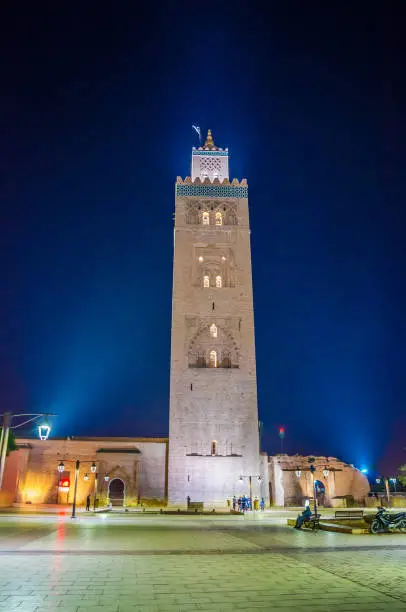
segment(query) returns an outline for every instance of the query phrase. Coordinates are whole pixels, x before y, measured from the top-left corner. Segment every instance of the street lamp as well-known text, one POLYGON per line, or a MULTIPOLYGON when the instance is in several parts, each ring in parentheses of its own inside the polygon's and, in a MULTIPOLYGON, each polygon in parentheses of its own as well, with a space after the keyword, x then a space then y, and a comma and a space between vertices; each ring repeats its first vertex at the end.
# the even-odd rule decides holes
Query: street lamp
MULTIPOLYGON (((72 513, 71 518, 76 518, 76 513, 77 489, 80 466, 81 463, 91 463, 90 470, 95 476, 94 485, 94 491, 93 510, 95 511, 96 507, 96 503, 97 489, 98 479, 97 466, 94 461, 68 460, 64 460, 70 463, 75 463, 74 493, 72 507, 72 513)), ((58 465, 57 469, 61 474, 65 468, 63 460, 58 465)), ((86 472, 83 477, 84 481, 88 481, 90 476, 86 472)), ((105 474, 104 479, 107 484, 110 478, 108 474, 105 474)))
POLYGON ((38 433, 40 440, 47 440, 49 436, 51 429, 51 428, 48 424, 38 425, 38 433))
MULTIPOLYGON (((320 469, 322 467, 313 465, 314 457, 308 460, 311 464, 309 468, 304 468, 305 471, 309 470, 311 474, 312 480, 312 485, 314 501, 314 514, 317 515, 317 494, 316 481, 314 475, 316 468, 320 469)), ((329 469, 326 465, 323 470, 323 475, 327 478, 331 471, 342 471, 335 468, 329 469)), ((297 478, 301 478, 302 471, 298 466, 295 471, 297 478)), ((294 471, 289 469, 286 471, 294 471)))
MULTIPOLYGON (((8 445, 8 441, 10 429, 15 429, 42 418, 56 416, 55 414, 37 413, 17 413, 15 414, 8 412, 1 415, 3 418, 3 424, 0 439, 0 489, 1 491, 8 445), (31 417, 21 423, 12 426, 12 422, 15 417, 31 417)), ((46 419, 45 422, 40 424, 38 428, 39 436, 41 440, 47 440, 50 433, 51 427, 46 419)))
POLYGON ((262 476, 258 475, 251 475, 245 476, 241 475, 239 479, 240 483, 244 481, 244 478, 248 478, 249 482, 249 488, 250 494, 249 492, 250 497, 250 501, 251 511, 252 509, 252 479, 255 478, 260 482, 262 481, 262 476))
POLYGON ((391 481, 394 486, 394 491, 396 494, 397 490, 396 486, 397 482, 397 479, 395 478, 390 478, 389 480, 391 481))

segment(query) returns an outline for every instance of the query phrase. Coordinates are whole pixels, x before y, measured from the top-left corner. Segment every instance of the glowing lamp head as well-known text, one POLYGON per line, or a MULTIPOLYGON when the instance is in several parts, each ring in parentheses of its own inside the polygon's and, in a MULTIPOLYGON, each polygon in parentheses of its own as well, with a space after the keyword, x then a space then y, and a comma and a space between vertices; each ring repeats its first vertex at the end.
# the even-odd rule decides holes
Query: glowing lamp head
POLYGON ((298 479, 299 478, 301 477, 301 470, 299 468, 298 466, 295 472, 295 473, 298 479))
POLYGON ((390 481, 394 484, 396 484, 397 480, 396 478, 390 478, 390 481))
POLYGON ((95 463, 93 463, 90 468, 91 472, 92 473, 96 473, 97 467, 95 463))
POLYGON ((327 478, 329 474, 329 469, 326 467, 323 471, 324 477, 327 478))
POLYGON ((104 477, 104 479, 107 483, 108 482, 110 477, 109 476, 107 473, 104 477))
POLYGON ((262 481, 262 477, 260 476, 258 476, 258 482, 261 482, 262 481))
POLYGON ((64 469, 64 462, 63 464, 62 460, 58 466, 58 471, 61 473, 63 473, 64 469))
POLYGON ((49 436, 51 429, 51 427, 47 424, 43 424, 38 426, 38 433, 40 440, 47 440, 49 436))
POLYGON ((376 478, 375 481, 378 485, 379 484, 381 483, 381 478, 376 478))
POLYGON ((366 474, 368 473, 368 469, 364 467, 361 469, 361 473, 366 474))
POLYGON ((240 476, 239 481, 242 482, 243 482, 243 476, 240 476))
POLYGON ((87 473, 83 475, 85 476, 83 477, 85 481, 88 481, 89 479, 89 477, 87 473))

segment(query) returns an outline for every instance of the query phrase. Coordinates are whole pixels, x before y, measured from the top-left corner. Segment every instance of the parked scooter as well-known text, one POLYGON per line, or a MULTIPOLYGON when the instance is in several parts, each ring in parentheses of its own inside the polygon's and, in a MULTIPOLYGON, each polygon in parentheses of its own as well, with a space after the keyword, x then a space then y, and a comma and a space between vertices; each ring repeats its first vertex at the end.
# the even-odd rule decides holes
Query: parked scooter
POLYGON ((394 514, 387 512, 385 508, 381 506, 377 508, 378 511, 373 520, 370 526, 370 532, 374 534, 379 533, 388 532, 393 530, 406 531, 406 512, 402 512, 394 514))

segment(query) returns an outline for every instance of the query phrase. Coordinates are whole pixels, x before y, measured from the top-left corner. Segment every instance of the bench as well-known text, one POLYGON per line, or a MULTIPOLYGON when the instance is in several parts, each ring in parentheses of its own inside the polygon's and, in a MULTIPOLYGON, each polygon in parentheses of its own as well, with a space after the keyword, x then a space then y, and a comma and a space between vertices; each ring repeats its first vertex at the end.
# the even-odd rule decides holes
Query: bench
POLYGON ((351 519, 354 518, 363 518, 364 512, 363 510, 339 510, 335 511, 335 518, 351 519))
POLYGON ((305 521, 304 520, 303 527, 308 528, 314 530, 315 528, 320 529, 320 525, 319 523, 321 515, 319 514, 315 514, 317 515, 312 515, 310 519, 305 521))
POLYGON ((189 511, 199 512, 203 512, 204 508, 204 503, 202 502, 194 502, 190 501, 188 504, 187 509, 189 511))

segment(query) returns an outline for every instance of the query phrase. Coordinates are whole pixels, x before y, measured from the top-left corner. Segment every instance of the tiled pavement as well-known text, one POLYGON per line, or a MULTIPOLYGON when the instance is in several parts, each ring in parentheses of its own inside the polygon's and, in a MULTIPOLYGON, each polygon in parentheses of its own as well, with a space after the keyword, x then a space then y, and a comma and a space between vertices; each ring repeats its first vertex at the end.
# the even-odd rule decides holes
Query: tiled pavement
POLYGON ((37 611, 130 611, 138 610, 147 612, 204 610, 208 611, 262 609, 268 610, 341 611, 406 610, 406 536, 347 536, 340 534, 298 532, 279 525, 278 521, 267 515, 255 519, 167 517, 143 518, 84 518, 73 524, 66 518, 23 518, 18 524, 14 519, 0 518, 0 610, 37 611))

